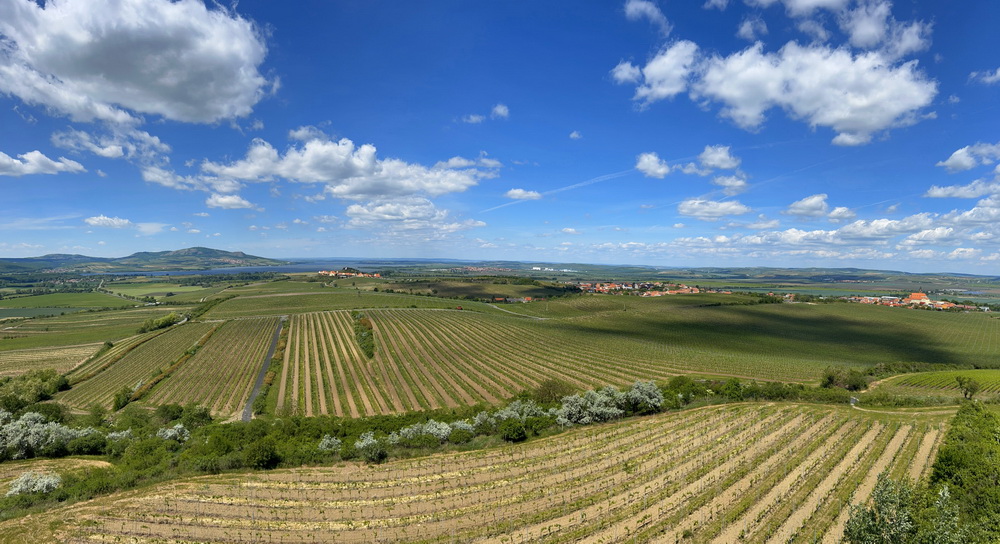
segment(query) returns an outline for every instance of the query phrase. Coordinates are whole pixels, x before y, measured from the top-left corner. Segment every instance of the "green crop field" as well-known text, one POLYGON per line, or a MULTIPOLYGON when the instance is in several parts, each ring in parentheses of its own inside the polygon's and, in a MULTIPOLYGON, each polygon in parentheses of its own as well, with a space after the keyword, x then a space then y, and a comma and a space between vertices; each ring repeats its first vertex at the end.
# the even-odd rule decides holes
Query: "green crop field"
POLYGON ((186 361, 172 374, 157 385, 143 402, 153 405, 172 403, 181 404, 195 403, 207 407, 215 414, 226 416, 234 415, 243 409, 257 374, 261 367, 279 322, 277 318, 233 320, 225 323, 211 336, 209 340, 193 357, 186 361))
MULTIPOLYGON (((420 308, 453 308, 459 305, 468 308, 480 308, 496 311, 479 303, 410 295, 394 294, 338 288, 327 288, 319 293, 292 292, 262 295, 244 295, 221 303, 204 316, 207 319, 225 319, 269 315, 285 315, 295 313, 341 309, 370 308, 394 308, 414 306, 420 308)), ((222 295, 231 294, 231 291, 224 291, 222 295)))
POLYGON ((436 542, 748 542, 839 543, 851 501, 863 502, 870 496, 879 473, 919 478, 929 470, 945 416, 867 414, 849 409, 776 403, 712 407, 581 428, 525 444, 399 460, 380 465, 345 462, 329 466, 207 476, 178 480, 56 509, 0 526, 0 541, 117 542, 436 542))
POLYGON ((962 392, 958 385, 956 378, 960 376, 971 378, 980 384, 981 388, 976 395, 980 397, 994 397, 1000 394, 1000 369, 978 369, 973 370, 938 371, 908 374, 887 379, 878 386, 879 390, 886 389, 912 395, 935 395, 962 397, 962 392))
POLYGON ((122 342, 129 347, 123 353, 113 350, 70 375, 71 382, 77 376, 88 376, 85 380, 73 384, 71 389, 57 396, 57 400, 76 408, 85 409, 95 404, 111 409, 114 395, 123 388, 136 389, 148 381, 165 367, 178 359, 218 324, 211 323, 189 323, 173 327, 166 331, 144 335, 144 342, 133 344, 122 342))
POLYGON ((53 317, 15 321, 11 323, 0 323, 0 352, 41 347, 57 347, 110 341, 114 342, 134 335, 145 320, 152 318, 160 318, 174 311, 184 313, 184 308, 158 306, 133 308, 124 310, 92 312, 80 312, 53 317))
POLYGON ((151 296, 156 297, 162 297, 168 293, 173 293, 177 294, 204 291, 204 287, 191 285, 185 286, 173 283, 155 282, 131 282, 127 283, 110 283, 105 285, 105 289, 128 296, 139 297, 151 296))
POLYGON ((101 293, 56 293, 12 298, 0 300, 0 308, 56 308, 60 307, 73 308, 96 308, 109 307, 116 308, 135 305, 135 303, 114 296, 101 293))

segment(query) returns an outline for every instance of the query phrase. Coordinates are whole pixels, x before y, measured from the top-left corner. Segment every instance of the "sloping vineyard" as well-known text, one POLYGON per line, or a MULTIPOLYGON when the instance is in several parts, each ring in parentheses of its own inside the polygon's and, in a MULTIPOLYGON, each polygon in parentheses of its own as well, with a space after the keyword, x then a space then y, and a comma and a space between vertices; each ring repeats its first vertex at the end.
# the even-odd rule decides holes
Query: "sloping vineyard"
POLYGON ((292 317, 285 365, 282 370, 277 406, 278 413, 328 414, 356 416, 475 404, 479 402, 495 403, 550 378, 559 378, 582 388, 613 383, 623 385, 639 379, 664 379, 677 371, 637 357, 635 352, 590 339, 583 335, 553 335, 523 320, 457 311, 397 309, 365 311, 374 324, 378 346, 373 360, 362 355, 355 340, 349 312, 339 311, 302 314, 292 317))
POLYGON ((18 350, 0 351, 0 376, 21 374, 32 370, 53 369, 61 373, 69 371, 98 351, 102 344, 98 343, 52 348, 38 348, 18 350))
POLYGON ((158 542, 560 542, 838 542, 844 526, 848 501, 865 501, 882 470, 924 473, 944 418, 909 415, 908 420, 832 407, 773 404, 720 406, 580 429, 522 445, 396 461, 375 467, 356 464, 195 478, 46 513, 66 523, 58 538, 65 542, 137 541, 158 542))
POLYGON ((904 375, 898 378, 887 380, 885 384, 916 390, 926 389, 951 391, 958 395, 962 394, 956 378, 961 377, 971 378, 981 385, 980 394, 990 395, 1000 393, 1000 370, 992 369, 980 369, 976 370, 944 371, 916 373, 904 375))
POLYGON ((110 409, 115 394, 123 388, 136 389, 183 355, 185 351, 191 348, 217 325, 212 323, 188 323, 170 329, 140 344, 93 377, 75 385, 68 391, 60 396, 59 400, 77 408, 87 408, 94 403, 110 409))
POLYGON ((229 321, 220 326, 205 345, 189 360, 185 362, 168 378, 159 383, 143 401, 155 405, 171 403, 182 404, 195 403, 209 408, 213 413, 221 415, 232 415, 242 410, 252 389, 254 379, 263 362, 273 335, 279 323, 279 318, 244 319, 229 321))

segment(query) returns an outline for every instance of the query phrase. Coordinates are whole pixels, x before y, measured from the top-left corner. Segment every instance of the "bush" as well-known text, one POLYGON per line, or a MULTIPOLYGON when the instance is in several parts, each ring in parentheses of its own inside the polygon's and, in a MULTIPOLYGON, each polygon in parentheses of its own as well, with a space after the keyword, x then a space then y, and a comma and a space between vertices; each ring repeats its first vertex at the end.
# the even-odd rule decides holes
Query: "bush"
POLYGON ((328 434, 324 435, 319 444, 318 449, 322 451, 339 451, 342 445, 342 441, 339 439, 328 434))
POLYGON ((22 474, 12 482, 6 496, 12 496, 29 493, 47 493, 56 489, 62 484, 62 480, 60 476, 56 474, 42 473, 29 471, 22 474))
POLYGON ((373 463, 381 463, 389 456, 385 444, 380 440, 376 439, 373 432, 369 431, 362 434, 358 440, 354 444, 355 449, 359 455, 367 461, 373 463))
POLYGON ((246 467, 258 469, 270 469, 275 467, 280 461, 275 441, 273 437, 265 437, 250 444, 244 452, 244 462, 246 467))
POLYGON ((162 428, 157 431, 156 436, 159 438, 166 440, 174 440, 178 442, 186 442, 190 437, 190 433, 181 422, 172 427, 162 428))
POLYGON ((498 433, 503 440, 510 442, 521 442, 527 439, 527 432, 524 423, 517 419, 505 419, 498 425, 498 433))

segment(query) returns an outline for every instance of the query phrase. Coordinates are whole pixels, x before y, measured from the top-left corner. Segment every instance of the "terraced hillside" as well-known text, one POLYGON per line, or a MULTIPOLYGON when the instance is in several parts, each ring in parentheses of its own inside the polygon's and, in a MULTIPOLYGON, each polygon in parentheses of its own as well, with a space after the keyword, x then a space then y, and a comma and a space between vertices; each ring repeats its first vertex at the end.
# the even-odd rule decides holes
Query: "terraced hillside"
POLYGON ((588 427, 520 445, 396 461, 373 467, 348 462, 335 466, 201 477, 178 481, 47 512, 0 526, 0 540, 7 542, 286 542, 679 542, 838 542, 846 519, 846 503, 866 500, 880 472, 919 477, 926 473, 942 434, 943 416, 870 414, 842 408, 782 404, 721 406, 588 427))

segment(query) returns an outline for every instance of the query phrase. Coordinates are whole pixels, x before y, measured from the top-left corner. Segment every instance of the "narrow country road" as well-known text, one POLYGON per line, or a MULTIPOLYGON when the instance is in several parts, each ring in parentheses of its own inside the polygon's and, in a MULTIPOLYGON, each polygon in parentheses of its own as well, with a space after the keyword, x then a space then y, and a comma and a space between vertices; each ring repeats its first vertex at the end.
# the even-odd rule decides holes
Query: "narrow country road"
POLYGON ((260 371, 259 372, 252 391, 248 399, 242 414, 241 421, 248 422, 252 419, 253 413, 253 404, 259 393, 270 364, 271 360, 274 355, 279 338, 284 324, 288 317, 283 315, 279 321, 279 325, 273 335, 270 347, 265 357, 260 371))

